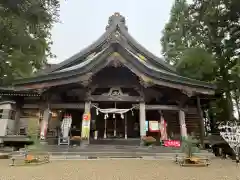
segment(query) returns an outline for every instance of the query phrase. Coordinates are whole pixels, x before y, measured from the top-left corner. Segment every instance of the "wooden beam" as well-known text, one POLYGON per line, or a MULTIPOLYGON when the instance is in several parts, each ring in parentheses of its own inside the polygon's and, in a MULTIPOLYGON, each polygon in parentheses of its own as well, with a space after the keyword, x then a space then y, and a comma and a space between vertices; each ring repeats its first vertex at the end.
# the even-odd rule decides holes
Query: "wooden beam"
MULTIPOLYGON (((84 103, 53 103, 55 104, 50 104, 50 108, 53 109, 84 109, 84 103)), ((25 109, 40 109, 40 106, 37 104, 24 104, 23 107, 25 109)))
POLYGON ((50 104, 50 108, 55 109, 84 109, 84 103, 64 103, 60 104, 50 104))
POLYGON ((118 97, 111 96, 95 95, 91 95, 91 101, 98 101, 102 102, 107 101, 111 101, 115 102, 113 101, 120 102, 138 102, 142 101, 142 98, 138 96, 116 96, 118 97))
POLYGON ((177 106, 163 105, 146 105, 146 110, 170 110, 177 111, 181 109, 177 106))
POLYGON ((25 104, 21 107, 24 109, 39 109, 40 107, 40 105, 38 104, 25 104))
MULTIPOLYGON (((183 110, 187 112, 197 112, 197 108, 181 108, 177 106, 171 105, 146 105, 145 109, 148 110, 165 110, 178 111, 182 109, 183 110)), ((134 106, 136 105, 136 108, 134 109, 139 109, 138 105, 136 103, 134 106)))

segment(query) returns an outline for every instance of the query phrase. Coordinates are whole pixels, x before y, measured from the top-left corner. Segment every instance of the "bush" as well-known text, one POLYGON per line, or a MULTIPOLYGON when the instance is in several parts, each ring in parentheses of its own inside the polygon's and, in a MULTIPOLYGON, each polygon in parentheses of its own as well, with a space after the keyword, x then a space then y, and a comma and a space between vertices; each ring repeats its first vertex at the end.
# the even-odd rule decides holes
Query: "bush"
POLYGON ((187 156, 188 157, 192 157, 193 155, 193 153, 195 153, 199 151, 199 148, 197 146, 198 141, 195 139, 189 136, 188 138, 182 140, 181 147, 182 152, 184 152, 187 156))
POLYGON ((76 141, 81 141, 83 139, 79 136, 73 136, 71 139, 71 140, 76 141))
POLYGON ((142 138, 142 142, 143 141, 145 146, 149 146, 154 144, 156 141, 156 139, 154 137, 150 136, 145 136, 142 138))

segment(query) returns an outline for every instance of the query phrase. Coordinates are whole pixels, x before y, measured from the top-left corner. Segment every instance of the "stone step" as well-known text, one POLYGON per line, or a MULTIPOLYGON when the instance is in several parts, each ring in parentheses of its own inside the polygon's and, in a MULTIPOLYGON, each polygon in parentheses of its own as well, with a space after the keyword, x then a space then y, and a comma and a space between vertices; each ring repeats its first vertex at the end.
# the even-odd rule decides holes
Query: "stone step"
POLYGON ((57 147, 52 147, 44 148, 45 151, 52 152, 146 152, 163 153, 167 153, 171 152, 173 153, 178 152, 181 150, 178 148, 158 147, 139 147, 141 146, 135 147, 124 147, 106 146, 95 146, 77 147, 59 146, 57 147))
MULTIPOLYGON (((129 153, 124 154, 120 153, 119 154, 115 153, 101 154, 96 153, 92 154, 90 153, 88 154, 75 155, 71 154, 58 155, 52 154, 50 156, 50 160, 87 160, 112 159, 145 159, 152 160, 156 159, 156 160, 167 159, 176 160, 176 154, 172 153, 161 154, 145 153, 137 153, 133 154, 129 153)), ((199 153, 195 155, 198 157, 207 158, 211 159, 215 157, 211 154, 210 154, 199 153)), ((177 156, 179 158, 185 157, 185 154, 181 153, 180 152, 177 156)))
POLYGON ((93 145, 119 145, 134 146, 139 146, 140 144, 140 139, 126 139, 128 140, 122 139, 100 139, 96 140, 90 140, 90 144, 93 145))
MULTIPOLYGON (((126 156, 130 157, 143 156, 169 156, 184 155, 184 153, 180 152, 153 152, 145 151, 147 152, 139 151, 124 151, 126 152, 118 151, 97 151, 91 152, 87 151, 83 152, 69 152, 65 151, 59 152, 48 152, 41 151, 37 152, 28 152, 37 155, 47 155, 47 154, 51 156, 77 156, 75 157, 82 156, 95 156, 99 157, 112 156, 126 156)), ((195 153, 195 154, 205 156, 211 156, 214 154, 204 151, 200 151, 199 153, 195 153)), ((25 152, 14 152, 10 154, 13 155, 25 154, 23 153, 25 152)))

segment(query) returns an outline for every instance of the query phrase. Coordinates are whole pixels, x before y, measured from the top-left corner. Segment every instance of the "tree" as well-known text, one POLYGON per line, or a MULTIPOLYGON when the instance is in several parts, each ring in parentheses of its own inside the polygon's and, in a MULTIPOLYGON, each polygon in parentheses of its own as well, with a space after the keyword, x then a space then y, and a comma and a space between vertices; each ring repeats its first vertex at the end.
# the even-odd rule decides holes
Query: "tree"
POLYGON ((214 102, 215 106, 214 111, 215 118, 219 120, 229 120, 233 119, 233 104, 232 97, 237 102, 239 99, 239 82, 239 77, 238 66, 239 68, 240 28, 239 22, 240 16, 239 11, 240 1, 236 0, 195 0, 190 4, 187 5, 185 1, 176 0, 171 12, 171 17, 168 23, 166 24, 161 41, 163 46, 163 54, 169 62, 169 58, 173 59, 174 63, 183 74, 196 79, 208 81, 212 79, 217 84, 218 88, 216 93, 220 95, 218 99, 214 102), (211 63, 214 62, 214 69, 211 74, 208 68, 211 63), (181 18, 176 19, 176 11, 181 18), (167 48, 167 44, 171 44, 171 49, 167 48), (170 29, 174 27, 182 27, 183 31, 180 28, 170 29), (185 20, 181 19, 185 16, 185 20), (192 68, 188 68, 190 64, 192 68), (198 70, 194 72, 192 69, 198 70), (197 50, 202 49, 202 52, 197 50), (181 9, 182 12, 177 11, 181 9), (183 41, 179 41, 180 38, 183 41))
POLYGON ((240 119, 240 60, 239 58, 237 63, 233 68, 231 73, 232 81, 232 95, 238 116, 239 121, 240 119))
POLYGON ((46 63, 49 56, 53 56, 50 50, 51 40, 51 36, 50 31, 53 24, 58 20, 59 2, 58 0, 2 0, 0 3, 0 71, 0 84, 4 83, 8 83, 12 80, 17 78, 22 77, 30 76, 34 71, 39 69, 46 63))
POLYGON ((208 51, 215 55, 217 60, 218 70, 216 76, 218 87, 218 92, 226 99, 227 107, 224 109, 226 113, 229 120, 233 118, 233 105, 231 93, 232 91, 232 75, 231 77, 232 68, 238 63, 239 55, 239 43, 235 43, 239 40, 239 28, 240 26, 238 22, 240 17, 239 12, 240 3, 236 0, 218 0, 220 1, 213 0, 207 1, 195 0, 189 9, 192 11, 192 15, 195 21, 199 22, 200 26, 198 26, 198 29, 203 29, 202 33, 204 33, 207 38, 204 42, 208 51))
POLYGON ((176 66, 177 71, 182 75, 198 80, 211 82, 214 81, 214 76, 216 68, 216 62, 213 56, 207 52, 202 48, 189 48, 182 51, 182 56, 176 66))
POLYGON ((164 35, 161 39, 162 48, 162 52, 167 62, 175 65, 180 59, 184 50, 189 47, 187 33, 188 28, 189 24, 188 13, 188 5, 185 0, 175 0, 175 2, 171 10, 170 20, 169 21, 165 26, 163 33, 164 35))

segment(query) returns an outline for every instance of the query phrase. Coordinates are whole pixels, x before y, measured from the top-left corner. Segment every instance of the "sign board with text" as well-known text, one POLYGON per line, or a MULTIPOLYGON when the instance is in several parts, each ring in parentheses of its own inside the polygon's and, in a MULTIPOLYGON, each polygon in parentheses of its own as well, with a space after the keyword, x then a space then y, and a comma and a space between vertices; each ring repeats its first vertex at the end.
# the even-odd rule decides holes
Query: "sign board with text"
POLYGON ((149 131, 152 132, 159 132, 159 122, 157 121, 149 121, 149 131))

